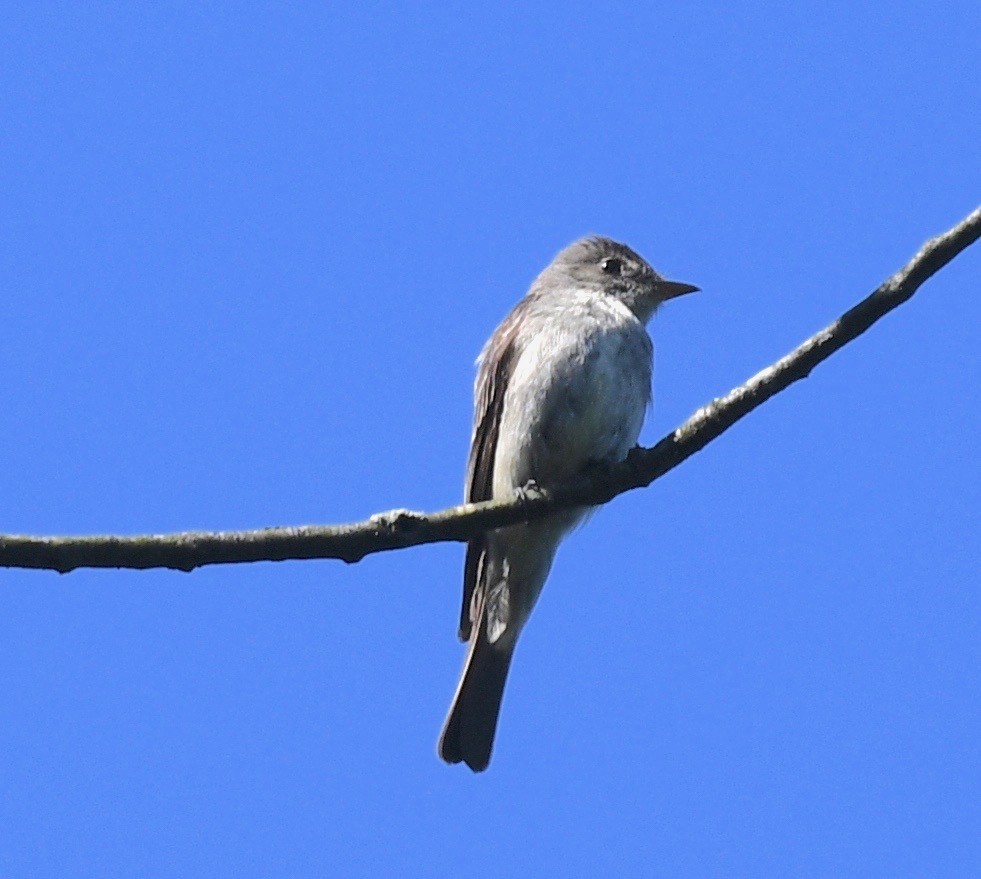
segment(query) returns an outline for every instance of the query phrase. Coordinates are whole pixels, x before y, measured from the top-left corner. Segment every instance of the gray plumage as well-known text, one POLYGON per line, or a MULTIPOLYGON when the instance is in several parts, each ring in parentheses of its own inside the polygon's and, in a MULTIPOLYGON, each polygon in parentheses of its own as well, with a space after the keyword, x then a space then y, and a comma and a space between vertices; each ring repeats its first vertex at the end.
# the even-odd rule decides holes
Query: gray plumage
MULTIPOLYGON (((475 415, 466 486, 467 502, 506 497, 532 480, 543 487, 570 481, 589 467, 621 462, 637 441, 651 394, 652 343, 644 326, 661 302, 698 288, 662 279, 633 249, 607 238, 593 237, 580 240, 559 253, 491 337, 480 354, 475 390, 475 415)), ((560 541, 589 511, 578 507, 535 522, 500 529, 469 541, 464 571, 464 588, 459 637, 470 642, 464 669, 439 742, 439 754, 449 763, 465 762, 474 772, 484 770, 489 762, 503 691, 517 640, 541 592, 560 541)))

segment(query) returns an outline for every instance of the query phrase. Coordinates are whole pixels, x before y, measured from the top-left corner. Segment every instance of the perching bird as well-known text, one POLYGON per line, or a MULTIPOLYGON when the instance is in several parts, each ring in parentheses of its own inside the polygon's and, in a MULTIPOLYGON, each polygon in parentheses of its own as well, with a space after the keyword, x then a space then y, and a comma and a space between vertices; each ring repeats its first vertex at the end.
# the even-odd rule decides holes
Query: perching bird
MULTIPOLYGON (((475 388, 475 418, 466 481, 467 502, 509 497, 532 480, 543 488, 569 481, 589 468, 621 462, 636 444, 651 395, 652 343, 644 326, 658 307, 667 300, 699 289, 691 285, 662 279, 633 249, 607 238, 593 237, 580 240, 559 253, 487 342, 481 354, 475 388)), ((538 521, 502 528, 470 540, 467 548, 459 637, 470 644, 462 675, 440 739, 439 754, 449 763, 465 762, 473 771, 483 771, 489 763, 505 683, 517 640, 540 594, 561 539, 589 512, 587 508, 572 508, 538 521)))

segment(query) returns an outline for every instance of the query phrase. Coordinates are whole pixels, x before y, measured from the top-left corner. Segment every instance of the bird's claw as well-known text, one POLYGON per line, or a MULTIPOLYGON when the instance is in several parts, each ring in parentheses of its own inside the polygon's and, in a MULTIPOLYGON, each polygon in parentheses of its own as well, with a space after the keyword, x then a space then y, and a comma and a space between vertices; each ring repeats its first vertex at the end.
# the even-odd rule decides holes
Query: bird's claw
POLYGON ((517 488, 516 493, 520 502, 526 502, 542 496, 543 490, 534 479, 529 479, 524 485, 517 488))

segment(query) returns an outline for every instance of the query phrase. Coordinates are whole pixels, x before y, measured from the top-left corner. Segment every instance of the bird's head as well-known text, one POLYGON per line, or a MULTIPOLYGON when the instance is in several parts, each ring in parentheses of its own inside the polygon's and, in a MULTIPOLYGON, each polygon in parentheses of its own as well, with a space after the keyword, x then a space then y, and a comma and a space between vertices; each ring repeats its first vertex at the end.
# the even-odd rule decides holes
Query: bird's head
POLYGON ((628 246, 605 237, 593 236, 576 241, 558 254, 542 277, 554 274, 565 280, 572 280, 576 286, 601 295, 614 296, 625 304, 645 324, 659 306, 668 300, 699 290, 695 285, 664 279, 644 259, 628 246))

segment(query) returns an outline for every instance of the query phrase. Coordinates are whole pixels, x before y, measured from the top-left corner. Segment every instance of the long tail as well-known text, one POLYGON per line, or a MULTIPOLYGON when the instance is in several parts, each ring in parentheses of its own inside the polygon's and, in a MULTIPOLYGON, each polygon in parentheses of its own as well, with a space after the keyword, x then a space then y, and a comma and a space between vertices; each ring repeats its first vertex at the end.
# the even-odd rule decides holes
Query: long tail
POLYGON ((439 755, 448 763, 465 762, 475 773, 485 770, 489 763, 504 689, 515 646, 516 638, 505 637, 492 644, 486 640, 485 625, 474 625, 470 651, 438 744, 439 755))

